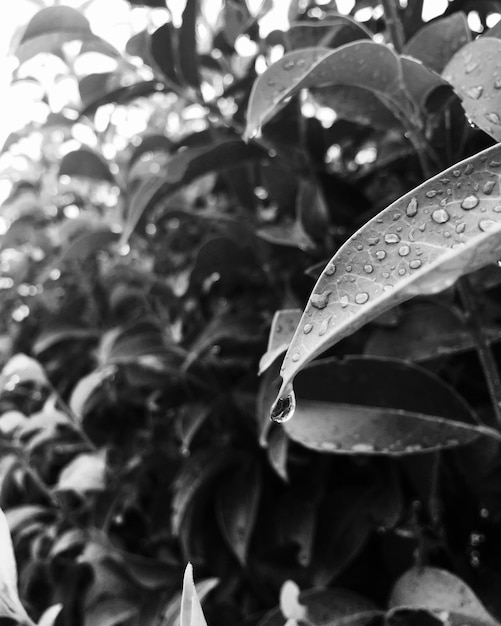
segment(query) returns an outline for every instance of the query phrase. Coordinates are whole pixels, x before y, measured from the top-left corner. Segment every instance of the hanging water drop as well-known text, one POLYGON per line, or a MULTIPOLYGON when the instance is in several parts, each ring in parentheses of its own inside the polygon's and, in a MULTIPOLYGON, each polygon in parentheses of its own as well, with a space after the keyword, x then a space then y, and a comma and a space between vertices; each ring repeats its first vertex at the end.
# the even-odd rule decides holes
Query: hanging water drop
POLYGON ((470 210, 474 208, 479 204, 479 200, 477 196, 476 196, 472 194, 465 197, 461 204, 461 207, 466 210, 470 210))
POLYGON ((318 309, 322 309, 326 307, 328 303, 330 296, 332 292, 330 290, 326 290, 320 294, 312 294, 310 300, 312 306, 318 309))
POLYGON ((398 254, 403 257, 408 255, 410 252, 410 247, 406 244, 399 247, 398 254))
POLYGON ((279 397, 273 405, 271 411, 270 416, 272 420, 278 423, 282 423, 287 421, 293 416, 296 406, 295 394, 292 390, 290 393, 283 397, 279 397))
POLYGON ((448 213, 445 209, 438 209, 433 212, 431 217, 434 222, 441 224, 446 223, 450 218, 449 214, 448 213))
POLYGON ((313 324, 309 323, 306 323, 303 328, 303 330, 304 334, 308 334, 312 331, 313 327, 313 324))
POLYGON ((484 232, 491 230, 497 226, 498 222, 494 220, 485 219, 480 221, 478 224, 480 230, 484 232))
POLYGON ((360 305, 365 304, 369 299, 369 294, 366 292, 361 292, 355 295, 355 302, 360 305))
POLYGON ((413 217, 417 214, 418 206, 418 202, 416 197, 413 197, 408 204, 406 210, 406 215, 409 217, 413 217))
POLYGON ((394 233, 389 233, 384 236, 384 239, 385 243, 390 244, 394 244, 398 243, 400 240, 400 236, 394 233))

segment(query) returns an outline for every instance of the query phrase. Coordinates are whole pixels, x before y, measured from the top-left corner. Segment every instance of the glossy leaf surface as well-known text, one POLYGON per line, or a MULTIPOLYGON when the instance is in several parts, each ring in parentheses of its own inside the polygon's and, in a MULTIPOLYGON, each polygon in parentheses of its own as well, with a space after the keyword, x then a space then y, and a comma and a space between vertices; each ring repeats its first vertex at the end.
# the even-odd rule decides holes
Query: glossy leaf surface
POLYGON ((344 244, 327 265, 314 288, 282 365, 281 403, 276 408, 279 414, 293 403, 293 398, 285 399, 292 390, 291 382, 299 370, 328 348, 394 306, 414 296, 441 292, 463 275, 497 261, 501 253, 501 191, 500 187, 501 147, 494 146, 444 171, 403 196, 367 223, 344 244))
POLYGON ((190 562, 186 567, 184 575, 180 617, 180 626, 207 626, 207 625, 197 593, 193 578, 193 568, 190 562))

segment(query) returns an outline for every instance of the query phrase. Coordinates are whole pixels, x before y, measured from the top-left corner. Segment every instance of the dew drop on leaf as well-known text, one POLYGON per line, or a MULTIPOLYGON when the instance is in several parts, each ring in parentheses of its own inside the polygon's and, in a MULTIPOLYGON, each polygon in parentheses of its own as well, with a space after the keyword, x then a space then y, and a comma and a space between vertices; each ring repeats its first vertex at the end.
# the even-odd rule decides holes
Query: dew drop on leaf
POLYGON ((336 268, 335 264, 331 263, 327 265, 327 266, 325 269, 325 274, 330 276, 334 275, 336 271, 336 268))
POLYGON ((479 200, 477 196, 473 194, 472 194, 465 197, 461 204, 461 207, 465 210, 470 210, 474 208, 479 205, 479 200))
POLYGON ((458 223, 455 228, 456 233, 460 234, 464 232, 466 228, 466 224, 463 222, 459 223, 458 223))
POLYGON ((406 244, 399 247, 398 254, 403 257, 408 255, 410 252, 410 247, 406 244))
POLYGON ((386 252, 382 250, 377 250, 379 251, 376 251, 375 255, 378 260, 384 260, 386 256, 386 252))
POLYGON ((371 264, 367 264, 365 265, 364 266, 364 271, 369 274, 373 272, 374 268, 371 264))
POLYGON ((394 233, 389 233, 384 236, 384 239, 385 243, 390 244, 394 244, 398 243, 400 240, 400 236, 394 233))
POLYGON ((292 60, 288 60, 284 62, 283 67, 284 70, 288 71, 294 68, 295 64, 296 63, 292 60))
POLYGON ((465 175, 468 175, 472 173, 474 169, 474 167, 472 163, 468 163, 465 167, 464 172, 465 175))
POLYGON ((328 303, 331 293, 330 289, 319 294, 312 294, 310 300, 312 306, 318 309, 322 309, 326 307, 328 303))
POLYGON ((313 327, 314 326, 310 323, 306 323, 303 328, 303 330, 304 334, 308 334, 312 331, 313 327))
POLYGON ((501 125, 501 117, 498 113, 494 112, 490 112, 485 114, 485 117, 492 123, 497 125, 501 125))
POLYGON ((485 219, 480 221, 478 225, 480 230, 484 232, 486 232, 495 228, 498 223, 498 222, 494 220, 485 219))
POLYGON ((501 89, 501 77, 497 77, 494 82, 494 88, 497 89, 501 89))
POLYGON ((298 362, 300 358, 300 354, 299 352, 295 352, 292 356, 292 361, 294 362, 298 362))
POLYGON ((329 325, 332 316, 330 316, 323 320, 321 324, 318 332, 319 336, 322 336, 327 332, 329 325))
POLYGON ((445 209, 438 209, 433 212, 431 217, 434 222, 441 224, 446 223, 450 218, 449 214, 448 213, 445 209))
POLYGON ((470 87, 466 92, 466 93, 470 98, 474 99, 478 99, 482 96, 483 92, 483 87, 481 86, 470 87))
POLYGON ((272 420, 278 423, 282 423, 287 421, 293 416, 296 406, 295 393, 291 390, 287 395, 279 398, 277 400, 273 405, 271 411, 270 416, 272 420))
POLYGON ((418 206, 418 202, 416 197, 413 197, 407 206, 406 211, 406 215, 409 217, 413 217, 417 214, 418 206))
POLYGON ((348 296, 345 295, 340 298, 340 303, 343 309, 347 307, 349 303, 349 299, 348 296))
POLYGON ((435 190, 430 190, 425 193, 426 197, 431 198, 435 197, 437 195, 437 191, 435 190))
POLYGON ((365 304, 369 299, 369 294, 366 292, 359 292, 355 297, 355 302, 360 305, 365 304))
POLYGON ((493 190, 495 185, 495 181, 494 180, 490 180, 486 182, 483 187, 482 190, 484 194, 489 195, 491 194, 493 190))
POLYGON ((417 269, 422 266, 422 261, 419 259, 415 259, 411 261, 410 260, 409 267, 412 269, 417 269))

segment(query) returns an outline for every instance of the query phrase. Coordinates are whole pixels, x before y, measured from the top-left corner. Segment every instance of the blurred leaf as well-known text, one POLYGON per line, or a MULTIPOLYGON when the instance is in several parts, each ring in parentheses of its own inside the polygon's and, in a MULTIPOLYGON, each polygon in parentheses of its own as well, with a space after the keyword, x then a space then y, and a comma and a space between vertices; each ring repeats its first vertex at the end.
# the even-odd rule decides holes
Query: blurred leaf
POLYGON ((65 327, 60 324, 57 329, 46 328, 42 330, 40 334, 36 339, 32 347, 33 353, 38 355, 63 342, 69 341, 73 342, 95 340, 99 337, 99 331, 87 328, 77 327, 65 327))
POLYGON ((0 616, 12 619, 26 626, 35 626, 30 619, 20 601, 17 588, 17 568, 9 528, 3 511, 0 508, 0 550, 1 554, 0 563, 0 616))
POLYGON ((302 314, 301 309, 285 309, 276 311, 273 318, 269 334, 267 350, 265 354, 261 357, 259 365, 259 375, 269 368, 279 355, 286 351, 289 344, 294 334, 302 314))
POLYGON ((270 243, 284 246, 298 248, 304 251, 308 251, 315 248, 315 244, 306 232, 300 221, 296 219, 292 221, 285 221, 281 223, 269 225, 258 229, 256 232, 257 235, 270 243))
POLYGON ((83 77, 79 84, 79 89, 82 101, 83 108, 79 115, 84 116, 91 116, 98 108, 107 104, 115 103, 119 105, 124 105, 138 98, 145 97, 155 93, 165 91, 165 86, 157 80, 149 80, 136 82, 131 85, 121 86, 117 86, 115 76, 109 73, 107 74, 93 74, 83 77))
POLYGON ((260 501, 262 480, 260 466, 255 463, 238 470, 226 480, 217 493, 216 508, 219 524, 226 542, 242 566, 246 565, 248 547, 252 534, 260 501))
POLYGON ((82 494, 92 491, 103 491, 106 485, 106 460, 101 452, 90 454, 81 454, 76 457, 68 464, 64 468, 61 472, 56 487, 57 491, 70 490, 82 494))
POLYGON ((94 392, 99 388, 108 377, 112 376, 115 371, 114 366, 109 366, 104 368, 94 371, 80 379, 74 388, 71 394, 69 404, 71 409, 76 416, 81 420, 85 413, 85 405, 94 392))
POLYGON ((482 37, 466 45, 454 55, 444 69, 443 76, 452 86, 461 99, 468 118, 497 141, 501 141, 501 78, 501 40, 488 37, 482 37))
POLYGON ((8 386, 14 386, 25 383, 35 383, 39 385, 48 385, 48 380, 44 370, 40 364, 34 359, 24 354, 19 353, 11 357, 8 362, 4 365, 0 375, 0 390, 4 389, 8 386))
POLYGON ((183 77, 186 82, 195 89, 199 90, 200 86, 200 77, 198 61, 197 42, 196 29, 199 10, 199 0, 187 0, 186 4, 182 17, 182 23, 179 34, 178 53, 178 61, 180 70, 183 77))
POLYGON ((58 617, 63 607, 64 606, 60 603, 51 606, 44 611, 39 620, 37 626, 55 626, 58 617))
POLYGON ((276 473, 284 482, 288 482, 289 479, 287 469, 288 452, 289 444, 289 439, 286 435, 284 430, 279 428, 272 429, 272 431, 268 439, 267 446, 267 454, 270 464, 276 473))
POLYGON ((191 444, 193 439, 197 433, 209 416, 212 410, 211 406, 204 403, 197 404, 191 403, 181 407, 180 413, 177 417, 175 425, 177 435, 181 444, 181 450, 184 454, 190 451, 191 444))
POLYGON ((116 597, 104 598, 97 602, 93 606, 86 608, 84 626, 122 626, 138 613, 138 608, 136 604, 124 598, 116 597))
POLYGON ((363 39, 372 39, 372 34, 363 25, 347 16, 338 15, 317 22, 307 21, 292 22, 286 34, 289 49, 298 49, 315 47, 316 46, 330 48, 335 48, 353 41, 363 39))
POLYGON ((193 578, 193 569, 191 563, 188 563, 185 570, 183 582, 183 587, 181 603, 180 618, 180 626, 207 626, 207 624, 198 597, 193 578))
POLYGON ((290 580, 283 582, 280 592, 280 609, 283 616, 288 620, 301 621, 305 619, 307 615, 307 609, 299 601, 300 590, 296 583, 290 580))
POLYGON ((73 261, 84 261, 90 256, 99 251, 109 248, 111 244, 117 242, 120 236, 119 233, 106 226, 100 226, 72 239, 67 246, 63 247, 60 257, 58 261, 58 265, 64 262, 73 261))
POLYGON ((223 32, 225 38, 229 44, 233 46, 237 38, 245 32, 253 20, 246 3, 239 0, 227 0, 224 5, 223 12, 224 27, 223 32))
POLYGON ((304 369, 297 379, 297 405, 295 417, 284 424, 284 429, 292 439, 313 450, 331 452, 399 455, 452 447, 472 442, 482 433, 499 438, 495 431, 475 424, 475 416, 463 400, 452 388, 428 371, 403 361, 365 357, 351 357, 340 361, 333 359, 321 360, 304 369))
POLYGON ((115 182, 108 165, 100 155, 93 151, 87 148, 81 148, 65 155, 61 162, 59 170, 59 176, 81 177, 88 178, 97 181, 107 181, 111 183, 115 182))
POLYGON ((134 150, 129 161, 129 168, 132 168, 134 164, 143 156, 148 153, 161 152, 170 153, 174 144, 172 142, 169 138, 164 135, 156 134, 144 136, 141 142, 134 150))
POLYGON ((405 607, 441 612, 445 611, 456 615, 460 622, 465 620, 474 624, 488 624, 493 625, 498 623, 485 609, 473 591, 459 578, 445 570, 432 567, 418 567, 410 569, 399 578, 393 588, 389 602, 390 608, 405 607))
POLYGON ((51 6, 43 9, 36 14, 28 24, 19 43, 13 52, 22 63, 40 53, 46 53, 61 54, 61 47, 63 43, 75 40, 98 43, 101 50, 105 53, 115 57, 119 56, 118 51, 112 46, 92 33, 89 23, 82 13, 70 7, 64 6, 51 6))
MULTIPOLYGON (((177 38, 177 31, 171 23, 166 23, 154 31, 151 35, 146 34, 146 38, 150 40, 149 51, 153 60, 169 81, 175 84, 179 83, 178 77, 176 72, 175 53, 177 38)), ((148 61, 148 56, 146 52, 141 55, 145 61, 148 61)))
POLYGON ((501 211, 499 207, 500 193, 497 170, 500 165, 501 148, 494 146, 437 175, 402 197, 366 224, 343 245, 327 265, 312 293, 283 363, 281 372, 283 379, 281 394, 284 398, 291 390, 291 382, 297 372, 316 356, 386 311, 416 295, 437 293, 450 286, 463 275, 496 261, 501 253, 499 238, 501 211))
POLYGON ((440 74, 453 55, 472 39, 465 14, 459 11, 443 18, 435 20, 423 26, 404 46, 403 53, 417 59, 430 69, 440 74))

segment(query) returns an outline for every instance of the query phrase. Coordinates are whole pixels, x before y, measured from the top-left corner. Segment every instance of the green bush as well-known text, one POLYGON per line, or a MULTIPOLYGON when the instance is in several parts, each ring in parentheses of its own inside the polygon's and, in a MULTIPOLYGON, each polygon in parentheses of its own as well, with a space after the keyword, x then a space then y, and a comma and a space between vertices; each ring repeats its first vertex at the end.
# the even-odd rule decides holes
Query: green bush
POLYGON ((129 2, 151 6, 149 27, 130 38, 123 54, 92 32, 85 16, 61 4, 38 12, 12 49, 19 62, 12 85, 34 87, 40 91, 36 121, 7 138, 0 161, 3 177, 15 181, 0 217, 1 326, 0 501, 10 531, 0 528, 5 564, 0 564, 0 616, 31 624, 20 606, 43 626, 203 625, 198 594, 209 626, 385 624, 494 624, 501 615, 501 489, 500 474, 501 384, 497 366, 501 333, 501 186, 501 49, 500 2, 452 0, 441 17, 423 24, 422 2, 356 1, 349 15, 338 13, 335 1, 291 2, 289 29, 259 36, 270 3, 252 13, 244 0, 227 0, 217 16, 208 2, 188 0, 179 21, 159 2, 129 2), (196 592, 187 569, 184 601, 180 581, 189 560, 195 568, 196 592), (11 533, 19 575, 9 563, 11 533), (69 85, 62 102, 56 88, 69 85))

